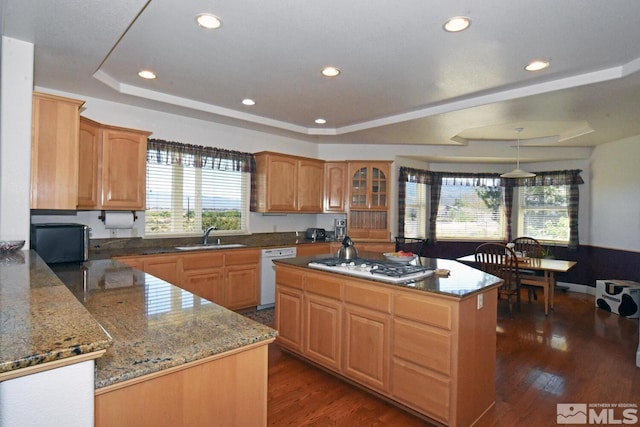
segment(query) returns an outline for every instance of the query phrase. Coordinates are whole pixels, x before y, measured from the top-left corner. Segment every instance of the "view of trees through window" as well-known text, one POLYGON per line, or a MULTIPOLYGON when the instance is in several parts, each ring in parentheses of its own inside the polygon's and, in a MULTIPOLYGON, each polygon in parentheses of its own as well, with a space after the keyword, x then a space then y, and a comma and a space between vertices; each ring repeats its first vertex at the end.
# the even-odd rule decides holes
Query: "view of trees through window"
POLYGON ((202 234, 203 230, 213 226, 217 231, 242 231, 247 228, 246 221, 248 214, 249 186, 249 174, 231 170, 206 169, 173 165, 147 163, 147 194, 146 225, 145 234, 150 235, 158 235, 166 233, 183 234, 202 234))
POLYGON ((438 215, 436 221, 436 234, 439 239, 504 239, 506 234, 502 188, 498 186, 446 185, 442 184, 438 215))
POLYGON ((569 236, 568 197, 567 186, 563 185, 543 186, 520 187, 520 203, 518 227, 518 234, 533 237, 539 240, 554 242, 568 242, 569 236))

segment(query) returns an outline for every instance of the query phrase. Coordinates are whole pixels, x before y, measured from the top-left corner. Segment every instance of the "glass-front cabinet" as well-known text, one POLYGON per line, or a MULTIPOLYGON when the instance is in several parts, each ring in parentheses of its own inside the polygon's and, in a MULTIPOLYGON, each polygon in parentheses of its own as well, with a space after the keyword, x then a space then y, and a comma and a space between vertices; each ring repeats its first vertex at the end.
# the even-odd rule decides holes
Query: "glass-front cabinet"
POLYGON ((349 162, 349 203, 349 219, 347 223, 349 236, 353 238, 374 239, 389 239, 389 217, 388 212, 389 190, 389 180, 390 162, 349 162))

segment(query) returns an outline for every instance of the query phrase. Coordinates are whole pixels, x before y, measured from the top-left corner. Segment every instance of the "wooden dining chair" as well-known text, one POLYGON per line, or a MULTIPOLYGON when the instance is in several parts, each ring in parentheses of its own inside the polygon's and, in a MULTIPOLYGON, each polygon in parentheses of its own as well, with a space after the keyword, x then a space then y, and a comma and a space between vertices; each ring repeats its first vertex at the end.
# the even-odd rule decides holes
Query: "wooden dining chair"
POLYGON ((396 236, 395 241, 395 250, 396 252, 401 250, 409 252, 413 252, 419 256, 424 256, 423 252, 427 241, 427 239, 419 238, 413 238, 400 236, 396 236))
MULTIPOLYGON (((526 288, 528 292, 528 299, 531 304, 532 297, 537 300, 536 288, 542 288, 545 295, 548 291, 546 282, 543 272, 531 270, 527 270, 526 266, 520 268, 520 274, 522 286, 526 288)), ((542 258, 544 253, 544 248, 536 238, 522 236, 524 237, 517 237, 510 242, 514 244, 513 250, 517 253, 520 252, 526 255, 530 262, 534 262, 542 258)))
POLYGON ((513 318, 513 299, 515 299, 517 311, 520 311, 520 288, 521 284, 517 259, 513 250, 501 243, 486 243, 478 246, 475 251, 475 260, 478 264, 481 270, 493 275, 501 278, 504 282, 498 289, 498 299, 504 297, 508 300, 509 314, 513 318))

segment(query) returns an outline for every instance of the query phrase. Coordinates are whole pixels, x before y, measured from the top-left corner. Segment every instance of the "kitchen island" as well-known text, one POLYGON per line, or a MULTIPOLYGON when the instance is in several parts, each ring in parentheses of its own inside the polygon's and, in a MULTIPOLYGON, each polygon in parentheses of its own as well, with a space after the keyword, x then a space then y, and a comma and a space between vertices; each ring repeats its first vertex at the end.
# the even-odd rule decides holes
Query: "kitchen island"
POLYGON ((419 263, 435 270, 449 270, 451 274, 444 276, 433 275, 417 281, 393 283, 357 277, 308 267, 310 262, 331 255, 276 260, 276 327, 279 332, 277 341, 281 347, 422 417, 446 425, 467 426, 479 423, 483 416, 495 403, 497 292, 501 279, 455 261, 438 259, 419 258, 419 263))
POLYGON ((0 351, 3 375, 18 375, 23 368, 43 363, 52 357, 63 358, 75 352, 100 352, 91 375, 91 404, 95 403, 95 426, 135 425, 140 426, 206 426, 214 420, 223 424, 266 425, 267 361, 268 344, 274 340, 277 331, 117 261, 105 260, 90 261, 79 265, 54 265, 55 274, 33 251, 28 251, 26 264, 8 267, 0 264, 0 301, 2 305, 2 345, 0 351), (27 325, 22 324, 21 313, 43 313, 27 325), (29 326, 42 333, 25 336, 25 326, 29 326), (65 346, 52 356, 48 350, 52 345, 65 346), (42 356, 34 357, 32 347, 43 347, 42 356), (31 347, 11 346, 9 340, 16 343, 29 343, 31 347), (94 333, 85 341, 86 330, 94 333), (17 299, 14 293, 25 297, 17 299))

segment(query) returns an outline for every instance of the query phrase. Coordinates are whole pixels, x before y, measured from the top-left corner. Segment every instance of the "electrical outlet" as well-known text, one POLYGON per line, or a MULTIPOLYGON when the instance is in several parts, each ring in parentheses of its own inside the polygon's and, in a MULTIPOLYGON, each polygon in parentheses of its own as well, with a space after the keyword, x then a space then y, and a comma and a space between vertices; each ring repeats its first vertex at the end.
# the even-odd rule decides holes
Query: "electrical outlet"
POLYGON ((477 297, 477 308, 478 310, 482 309, 483 305, 483 294, 478 294, 477 297))

